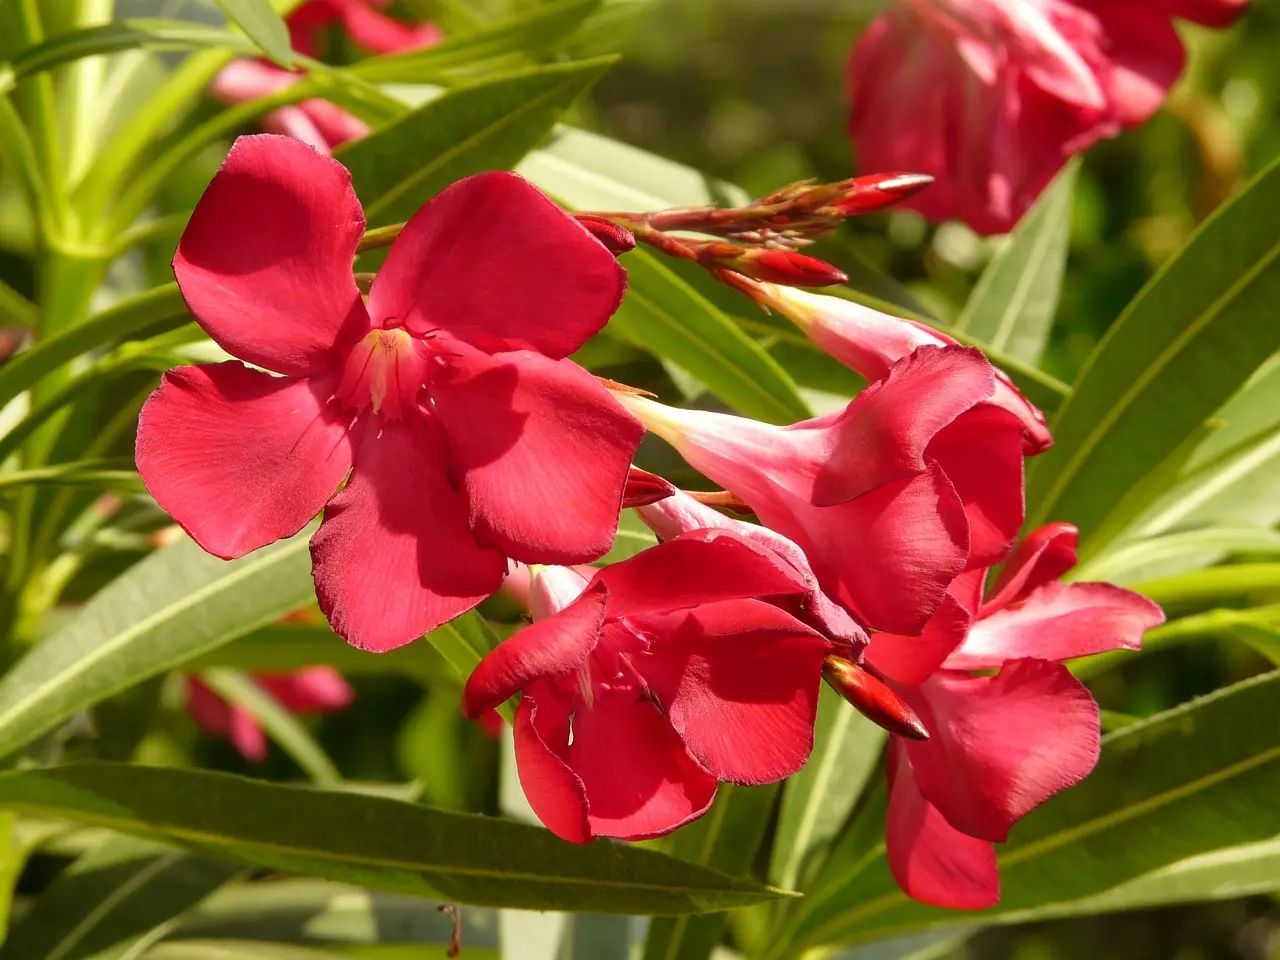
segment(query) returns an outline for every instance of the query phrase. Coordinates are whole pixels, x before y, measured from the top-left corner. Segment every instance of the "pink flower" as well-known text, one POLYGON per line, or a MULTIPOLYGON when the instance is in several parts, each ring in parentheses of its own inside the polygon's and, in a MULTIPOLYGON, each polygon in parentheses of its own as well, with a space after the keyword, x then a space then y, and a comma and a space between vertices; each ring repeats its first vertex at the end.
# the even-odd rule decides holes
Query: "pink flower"
POLYGON ((339 25, 356 45, 374 53, 382 54, 434 46, 444 38, 438 26, 430 23, 407 24, 381 14, 376 8, 388 6, 389 0, 307 0, 286 17, 293 49, 309 57, 319 57, 322 32, 332 25, 339 25))
MULTIPOLYGON (((267 743, 265 734, 257 720, 247 711, 226 701, 193 675, 186 678, 187 710, 200 729, 208 735, 226 738, 247 761, 262 762, 267 757, 267 743)), ((345 709, 354 700, 354 692, 339 673, 328 667, 315 665, 290 674, 256 674, 253 680, 286 709, 293 714, 330 713, 345 709)))
POLYGON ((898 883, 911 897, 937 906, 978 909, 999 900, 999 883, 993 842, 1004 842, 1013 823, 1052 795, 1082 780, 1096 764, 1099 746, 1098 710, 1091 696, 1060 661, 1118 648, 1138 649, 1143 632, 1164 621, 1160 607, 1136 593, 1105 583, 1059 583, 1056 578, 1075 564, 1075 527, 1059 522, 1031 532, 1007 563, 990 599, 980 601, 986 571, 974 571, 959 578, 921 637, 874 634, 865 658, 918 715, 931 735, 927 742, 891 736, 888 757, 890 796, 886 833, 888 862, 898 883), (968 671, 997 671, 975 677, 968 671))
POLYGON ((540 819, 559 837, 578 843, 602 836, 638 839, 662 835, 703 814, 713 801, 718 781, 755 784, 777 781, 799 770, 810 753, 823 660, 832 644, 773 604, 753 598, 804 592, 805 584, 753 548, 724 533, 713 536, 674 539, 597 572, 589 583, 573 571, 555 567, 541 571, 534 589, 534 623, 502 643, 475 668, 463 693, 463 714, 474 718, 523 690, 514 728, 518 772, 528 800, 540 819))
MULTIPOLYGON (((791 320, 823 351, 867 379, 874 381, 887 377, 893 365, 919 347, 957 345, 957 341, 924 324, 893 316, 839 297, 822 295, 775 284, 755 283, 747 291, 764 307, 779 312, 791 320)), ((996 379, 994 392, 987 403, 1008 411, 1022 423, 1025 455, 1035 455, 1047 449, 1054 443, 1043 414, 1020 393, 1006 374, 993 367, 996 379)))
POLYGON ((643 429, 590 374, 565 358, 604 325, 621 299, 626 276, 603 245, 526 181, 504 171, 477 175, 443 190, 407 223, 373 284, 366 304, 356 287, 351 264, 366 223, 345 167, 288 137, 242 136, 196 207, 172 264, 187 305, 205 331, 229 353, 279 376, 232 361, 170 370, 141 412, 136 457, 146 488, 205 550, 230 559, 296 533, 324 508, 324 522, 310 544, 318 600, 335 631, 359 647, 380 651, 400 646, 472 607, 501 584, 508 558, 537 563, 587 561, 603 555, 612 544, 624 482, 643 429))
POLYGON ((848 128, 863 170, 910 169, 935 176, 935 186, 905 204, 935 221, 959 217, 980 233, 1001 233, 1012 227, 1072 154, 1147 120, 1159 107, 1182 70, 1185 54, 1172 22, 1174 15, 1223 26, 1244 8, 1240 0, 896 0, 885 14, 871 24, 854 49, 847 79, 853 107, 848 128))
POLYGON ((1023 518, 1022 425, 1014 416, 985 402, 995 391, 995 372, 979 351, 969 348, 922 346, 894 365, 887 376, 868 387, 842 412, 781 428, 726 414, 669 408, 632 395, 619 398, 654 432, 668 440, 693 467, 746 502, 764 524, 801 546, 825 592, 869 627, 905 634, 920 632, 943 600, 949 583, 966 568, 986 567, 1006 556, 1023 518))

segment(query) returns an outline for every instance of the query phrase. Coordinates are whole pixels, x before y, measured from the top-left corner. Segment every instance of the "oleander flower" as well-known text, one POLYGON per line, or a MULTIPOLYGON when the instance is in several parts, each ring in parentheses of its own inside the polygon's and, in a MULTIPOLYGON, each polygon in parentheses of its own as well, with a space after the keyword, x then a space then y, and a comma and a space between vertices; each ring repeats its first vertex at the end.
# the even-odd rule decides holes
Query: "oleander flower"
POLYGON ((1017 222, 1071 155, 1146 120, 1159 108, 1184 67, 1185 53, 1172 19, 1181 16, 1212 26, 1225 26, 1245 7, 1244 0, 893 0, 887 11, 869 26, 854 48, 846 81, 852 106, 848 129, 861 167, 868 171, 907 169, 933 175, 936 184, 905 204, 933 220, 961 219, 981 234, 1006 232, 1017 222))
POLYGON ((323 508, 324 521, 310 543, 318 600, 335 631, 360 648, 382 651, 402 645, 472 607, 500 586, 509 558, 532 563, 576 563, 596 559, 610 549, 629 465, 644 430, 596 379, 565 357, 603 326, 621 299, 626 277, 612 255, 582 227, 522 178, 502 171, 473 176, 444 189, 405 225, 364 301, 351 268, 365 221, 345 167, 293 139, 258 134, 238 139, 192 215, 172 263, 179 287, 195 319, 220 346, 245 361, 182 367, 168 372, 141 412, 136 455, 147 490, 204 549, 222 558, 235 558, 299 531, 323 508))

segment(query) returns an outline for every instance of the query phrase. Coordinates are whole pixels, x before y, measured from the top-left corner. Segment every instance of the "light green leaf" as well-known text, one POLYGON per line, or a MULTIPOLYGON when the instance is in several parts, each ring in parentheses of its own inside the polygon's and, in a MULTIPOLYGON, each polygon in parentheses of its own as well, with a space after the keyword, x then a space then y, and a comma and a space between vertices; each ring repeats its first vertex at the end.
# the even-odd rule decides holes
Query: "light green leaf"
POLYGON ((269 737, 284 750, 315 783, 324 786, 334 787, 342 778, 332 761, 295 715, 281 705, 277 700, 245 674, 226 668, 215 668, 201 673, 200 679, 225 701, 246 711, 258 722, 269 737))
POLYGON ((0 773, 0 806, 165 839, 282 872, 334 879, 383 890, 468 903, 536 909, 659 914, 726 909, 775 898, 779 894, 753 880, 733 877, 643 849, 601 841, 588 845, 568 844, 541 828, 490 817, 442 811, 389 799, 271 784, 212 772, 98 763, 0 773))
POLYGON ((1179 532, 1123 543, 1101 553, 1068 573, 1068 579, 1075 581, 1111 581, 1123 584, 1134 583, 1136 573, 1146 569, 1185 564, 1204 565, 1203 559, 1226 553, 1243 553, 1269 555, 1280 555, 1280 531, 1264 528, 1223 526, 1179 532))
MULTIPOLYGON (((998 848, 1003 897, 995 908, 965 915, 979 922, 1020 922, 1086 910, 1119 888, 1191 858, 1272 839, 1280 833, 1280 807, 1273 801, 1280 784, 1280 732, 1273 721, 1280 681, 1280 670, 1235 685, 1107 735, 1097 770, 1080 785, 1055 796, 1016 825, 1007 844, 998 848)), ((915 903, 897 890, 884 859, 844 858, 842 845, 800 907, 796 945, 810 945, 869 940, 956 922, 956 913, 915 903)), ((1215 872, 1200 875, 1207 885, 1197 889, 1187 884, 1147 887, 1145 906, 1214 895, 1215 872)))
POLYGON ((1216 604, 1227 599, 1262 592, 1273 592, 1280 588, 1280 563, 1241 563, 1213 567, 1140 582, 1133 588, 1163 606, 1195 604, 1216 604))
POLYGON ((115 837, 80 857, 60 873, 16 924, 0 952, 0 960, 109 960, 138 955, 138 951, 169 931, 176 917, 245 870, 242 866, 185 852, 166 845, 128 837, 115 837))
MULTIPOLYGON (((471 611, 429 633, 426 638, 452 668, 459 679, 465 681, 482 658, 499 643, 500 639, 490 625, 476 611, 471 611)), ((497 709, 509 722, 514 720, 514 710, 509 702, 497 709)))
POLYGON ((787 889, 801 888, 817 867, 834 839, 846 822, 875 769, 885 742, 884 731, 867 720, 824 683, 821 689, 813 753, 805 766, 786 782, 768 876, 772 883, 787 889))
POLYGON ((154 945, 144 956, 142 960, 342 960, 347 957, 349 953, 264 941, 234 940, 175 940, 154 945))
POLYGON ((186 540, 148 556, 95 595, 71 624, 40 643, 0 679, 0 755, 10 754, 77 713, 117 693, 269 623, 314 599, 306 533, 235 560, 223 562, 186 540))
POLYGON ((231 21, 238 25, 253 42, 273 61, 286 68, 292 65, 293 57, 288 29, 280 15, 273 9, 269 0, 215 0, 231 21))
POLYGON ((1047 343, 1058 304, 1069 245, 1075 183, 1079 168, 1079 159, 1070 162, 1040 196, 984 270, 952 329, 971 337, 999 353, 1035 366, 1047 343))
POLYGON ((1202 225, 1185 248, 1160 271, 1109 330, 1081 374, 1072 396, 1052 423, 1056 446, 1031 462, 1027 484, 1029 528, 1051 519, 1072 522, 1081 529, 1081 556, 1085 558, 1100 547, 1090 539, 1117 501, 1155 465, 1164 462, 1229 398, 1280 345, 1280 330, 1273 309, 1280 291, 1280 223, 1266 213, 1280 203, 1280 163, 1272 164, 1202 225))
POLYGON ((618 528, 612 548, 606 555, 594 563, 603 566, 627 559, 648 548, 656 545, 658 541, 652 530, 639 519, 634 510, 623 510, 620 515, 618 528))
POLYGON ((252 673, 289 673, 313 665, 328 665, 345 674, 356 675, 400 674, 419 680, 440 680, 455 673, 429 642, 414 642, 384 653, 372 655, 349 644, 326 627, 272 625, 249 633, 181 664, 184 669, 198 671, 220 667, 227 667, 252 673))
POLYGON ((551 128, 557 118, 614 63, 612 57, 552 65, 490 77, 476 83, 458 87, 365 137, 343 146, 335 154, 349 169, 371 225, 405 220, 443 187, 469 174, 490 169, 507 169, 519 161, 551 128))
POLYGON ((677 275, 655 254, 637 249, 623 257, 630 278, 626 298, 606 328, 612 333, 685 370, 715 395, 742 414, 775 423, 790 423, 811 415, 792 380, 770 355, 740 330, 736 324, 677 275))
POLYGON ((85 485, 132 492, 143 492, 141 482, 129 459, 117 458, 96 458, 87 460, 56 464, 44 467, 0 473, 0 493, 5 493, 34 485, 85 485))

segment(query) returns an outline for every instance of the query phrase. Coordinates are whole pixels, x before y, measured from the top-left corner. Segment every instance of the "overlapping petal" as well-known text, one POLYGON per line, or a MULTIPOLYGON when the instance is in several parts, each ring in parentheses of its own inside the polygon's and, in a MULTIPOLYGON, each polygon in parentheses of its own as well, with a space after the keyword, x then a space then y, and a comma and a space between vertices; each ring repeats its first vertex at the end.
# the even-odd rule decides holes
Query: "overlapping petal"
POLYGON ((193 212, 173 259, 173 270, 184 299, 203 329, 233 356, 280 373, 301 376, 322 372, 334 361, 334 347, 361 331, 368 321, 352 272, 352 260, 365 226, 364 214, 351 186, 350 174, 340 163, 289 137, 264 134, 238 138, 193 212))
POLYGON ((329 401, 332 382, 273 377, 235 362, 184 367, 168 371, 140 414, 136 451, 138 469, 151 495, 206 551, 224 558, 235 558, 297 532, 325 506, 352 467, 352 453, 344 416, 329 401))
POLYGON ((1069 523, 1058 522, 1042 526, 1024 536, 1005 563, 991 589, 993 596, 983 607, 983 613, 994 611, 1024 598, 1032 591, 1044 584, 1056 580, 1076 564, 1078 529, 1069 523))
POLYGON ((586 843, 592 839, 592 829, 587 817, 587 797, 583 782, 565 761, 569 740, 569 708, 559 701, 549 683, 542 683, 530 688, 517 707, 514 730, 514 741, 517 770, 526 797, 535 814, 556 835, 569 842, 586 843))
POLYGON ((488 353, 531 350, 554 360, 566 357, 602 328, 622 300, 626 275, 612 254, 581 225, 520 176, 502 171, 473 175, 444 189, 409 220, 390 252, 370 291, 369 310, 380 323, 400 325, 420 336, 438 330, 488 353))

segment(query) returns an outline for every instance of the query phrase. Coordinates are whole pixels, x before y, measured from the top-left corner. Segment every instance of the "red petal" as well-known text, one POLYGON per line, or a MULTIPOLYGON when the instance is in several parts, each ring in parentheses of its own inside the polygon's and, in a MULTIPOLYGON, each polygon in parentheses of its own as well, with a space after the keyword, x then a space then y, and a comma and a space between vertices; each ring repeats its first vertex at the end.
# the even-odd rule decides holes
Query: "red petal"
POLYGON ((569 842, 586 843, 592 839, 592 831, 587 816, 587 797, 584 784, 564 760, 569 748, 569 708, 554 693, 549 685, 539 684, 536 689, 527 693, 517 707, 514 730, 515 759, 522 787, 533 811, 554 834, 569 842))
POLYGON ((979 349, 924 345, 894 365, 888 377, 869 386, 858 395, 833 427, 839 437, 831 457, 824 465, 815 482, 812 503, 822 506, 845 502, 888 482, 920 474, 925 468, 926 449, 938 433, 979 402, 991 397, 995 383, 993 369, 979 349))
POLYGON ((940 464, 964 504, 969 523, 970 545, 969 568, 990 567, 1000 562, 1009 554, 1024 520, 1023 424, 1005 410, 988 404, 983 404, 964 413, 940 432, 929 445, 927 455, 940 464))
POLYGON ((1057 522, 1040 527, 1025 536, 1004 565, 991 590, 994 597, 983 606, 983 615, 1025 598, 1032 591, 1044 584, 1056 580, 1076 564, 1078 531, 1071 523, 1057 522))
POLYGON ((901 636, 890 633, 876 633, 866 651, 866 656, 870 664, 890 679, 901 684, 918 685, 938 670, 952 653, 963 643, 973 618, 949 591, 921 634, 917 636, 901 636))
POLYGON ((674 635, 655 638, 648 654, 637 659, 636 667, 657 697, 690 754, 718 779, 747 784, 769 783, 792 775, 805 763, 812 749, 817 700, 828 641, 780 609, 756 600, 735 600, 701 606, 689 612, 674 635))
POLYGON ((690 757, 672 726, 653 703, 637 699, 634 692, 620 691, 598 697, 593 709, 576 712, 573 723, 573 742, 568 748, 568 763, 585 786, 592 834, 637 840, 663 835, 707 812, 714 798, 717 780, 690 757))
POLYGON ((1027 659, 1008 662, 996 676, 973 677, 944 670, 919 687, 901 690, 931 733, 930 741, 914 741, 905 746, 921 790, 955 828, 975 837, 1002 843, 1015 822, 1052 795, 1082 780, 1095 766, 1099 749, 1098 708, 1089 693, 1062 665, 1041 660, 1027 659))
POLYGON ((330 364, 334 345, 368 322, 352 271, 352 262, 366 223, 347 171, 340 163, 289 137, 265 134, 239 137, 194 210, 174 256, 173 269, 185 301, 202 328, 231 355, 278 372, 299 376, 315 372, 330 364))
POLYGON ((369 309, 380 322, 392 319, 419 335, 438 329, 490 353, 530 349, 556 360, 568 355, 601 329, 622 300, 626 275, 611 253, 585 228, 524 179, 503 171, 470 176, 445 189, 416 213, 395 242, 370 292, 369 309))
POLYGON ((170 370, 140 412, 135 461, 149 492, 205 550, 219 557, 234 558, 300 531, 324 506, 350 470, 353 457, 344 415, 328 402, 333 385, 320 380, 273 377, 235 362, 185 367, 170 370))
POLYGON ((952 827, 932 804, 921 795, 900 741, 891 738, 889 749, 890 798, 886 824, 887 858, 895 880, 904 892, 920 902, 953 909, 980 909, 992 906, 999 901, 999 878, 995 853, 992 843, 968 836, 952 827))
POLYGON ((370 422, 363 427, 350 483, 331 502, 311 546, 317 597, 334 631, 359 648, 380 652, 402 646, 475 606, 500 586, 506 567, 503 556, 476 543, 467 529, 463 502, 446 481, 447 452, 443 432, 436 423, 413 416, 395 423, 370 422))
POLYGON ((462 713, 473 720, 487 710, 496 707, 537 679, 554 677, 572 672, 582 665, 596 645, 604 623, 607 592, 599 587, 589 590, 562 610, 516 632, 483 658, 467 680, 462 697, 462 713))
POLYGON ((349 706, 354 701, 354 690, 337 671, 328 666, 313 666, 285 675, 256 675, 255 680, 288 710, 295 713, 317 712, 322 713, 336 712, 349 706))
POLYGON ((801 579, 730 534, 718 534, 709 538, 697 534, 682 536, 647 549, 624 561, 607 566, 597 573, 595 581, 609 590, 608 616, 613 620, 645 613, 678 610, 723 600, 802 593, 806 587, 801 579))
POLYGON ((449 437, 452 466, 468 498, 471 524, 478 537, 514 559, 530 563, 570 564, 592 561, 612 547, 628 470, 644 430, 590 374, 570 361, 552 361, 530 351, 491 357, 469 350, 465 356, 456 356, 448 375, 431 384, 430 393, 449 437))
POLYGON ((258 763, 265 761, 268 751, 266 735, 256 718, 246 710, 240 707, 232 707, 228 724, 227 737, 240 754, 248 761, 258 763))
POLYGON ((403 23, 383 15, 372 8, 369 3, 348 0, 340 5, 340 14, 345 30, 357 45, 373 53, 390 53, 433 46, 443 39, 443 32, 433 24, 427 23, 416 25, 403 23))
POLYGON ((1007 661, 1025 657, 1059 661, 1116 649, 1140 649, 1143 632, 1165 622, 1162 608, 1142 595, 1107 583, 1064 584, 1051 581, 1034 591, 1024 602, 984 616, 975 622, 966 640, 946 662, 948 669, 967 670, 997 669, 1007 661))

